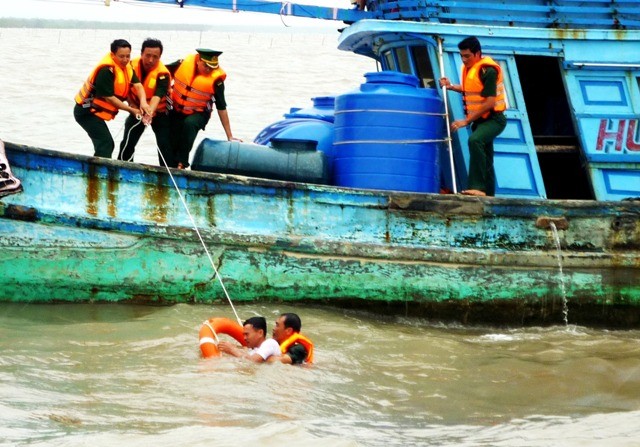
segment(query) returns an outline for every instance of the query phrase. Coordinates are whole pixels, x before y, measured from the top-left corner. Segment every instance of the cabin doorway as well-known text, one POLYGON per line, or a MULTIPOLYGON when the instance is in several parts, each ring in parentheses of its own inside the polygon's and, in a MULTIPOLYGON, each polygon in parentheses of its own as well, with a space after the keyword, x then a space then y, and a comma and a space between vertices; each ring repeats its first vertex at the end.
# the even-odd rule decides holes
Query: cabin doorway
POLYGON ((593 193, 582 161, 577 138, 561 73, 559 59, 552 57, 516 55, 515 59, 540 168, 547 195, 549 199, 594 199, 593 193))

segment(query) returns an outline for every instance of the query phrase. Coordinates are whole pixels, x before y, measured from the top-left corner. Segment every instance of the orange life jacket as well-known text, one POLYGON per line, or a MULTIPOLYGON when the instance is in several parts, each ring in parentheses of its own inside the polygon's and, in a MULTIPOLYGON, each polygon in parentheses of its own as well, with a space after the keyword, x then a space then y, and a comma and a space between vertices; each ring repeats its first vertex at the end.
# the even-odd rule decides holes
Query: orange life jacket
POLYGON ((180 65, 174 75, 174 82, 171 97, 173 109, 183 114, 188 115, 198 112, 211 111, 215 100, 213 95, 215 91, 215 84, 226 79, 226 73, 219 67, 215 69, 208 75, 198 75, 197 68, 198 55, 194 54, 186 57, 180 65))
MULTIPOLYGON (((500 65, 487 55, 473 65, 468 71, 464 65, 462 72, 464 99, 466 115, 468 117, 474 112, 480 109, 485 98, 480 95, 484 87, 480 79, 480 71, 483 67, 488 66, 494 67, 497 71, 498 75, 497 81, 496 100, 493 111, 500 112, 506 110, 505 92, 503 80, 503 74, 500 65)), ((488 111, 481 116, 485 118, 489 117, 491 111, 488 111)))
POLYGON ((119 109, 102 98, 95 96, 95 81, 98 71, 105 67, 109 67, 114 74, 114 96, 123 101, 126 100, 129 94, 133 70, 129 63, 124 70, 117 64, 109 53, 102 59, 87 79, 75 97, 76 104, 80 105, 84 108, 90 108, 91 113, 106 121, 112 120, 117 114, 119 109))
MULTIPOLYGON (((158 78, 162 75, 168 76, 170 85, 171 76, 169 71, 163 63, 159 61, 156 67, 150 72, 146 74, 146 78, 142 79, 142 69, 141 58, 139 57, 131 61, 133 69, 140 80, 145 91, 147 102, 155 95, 158 78)), ((162 97, 156 109, 156 112, 164 112, 167 108, 167 97, 169 93, 168 91, 166 96, 162 97)), ((130 97, 131 101, 130 102, 136 105, 139 105, 139 100, 137 96, 136 91, 132 88, 130 97)))
POLYGON ((309 363, 313 363, 313 342, 304 336, 299 333, 294 333, 282 343, 281 342, 280 347, 282 354, 286 354, 289 347, 297 343, 299 343, 303 345, 307 351, 307 356, 305 362, 309 363))

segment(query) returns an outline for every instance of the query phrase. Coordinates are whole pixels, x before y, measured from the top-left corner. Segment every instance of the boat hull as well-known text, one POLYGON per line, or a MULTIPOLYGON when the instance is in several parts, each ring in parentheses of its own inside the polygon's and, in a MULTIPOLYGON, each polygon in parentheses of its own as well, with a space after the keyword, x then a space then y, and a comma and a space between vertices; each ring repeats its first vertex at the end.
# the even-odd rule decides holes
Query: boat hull
POLYGON ((296 302, 320 302, 338 306, 356 306, 470 323, 515 324, 562 323, 564 299, 568 300, 569 322, 629 327, 640 326, 640 202, 555 201, 487 198, 358 190, 186 171, 172 171, 177 189, 165 169, 8 144, 6 149, 14 174, 22 180, 24 192, 0 199, 0 246, 5 254, 0 261, 3 283, 0 300, 15 302, 80 302, 209 303, 227 299, 210 263, 214 264, 233 302, 264 300, 296 302), (551 221, 558 227, 563 276, 560 272, 551 221), (210 259, 193 228, 190 213, 208 250, 210 259))

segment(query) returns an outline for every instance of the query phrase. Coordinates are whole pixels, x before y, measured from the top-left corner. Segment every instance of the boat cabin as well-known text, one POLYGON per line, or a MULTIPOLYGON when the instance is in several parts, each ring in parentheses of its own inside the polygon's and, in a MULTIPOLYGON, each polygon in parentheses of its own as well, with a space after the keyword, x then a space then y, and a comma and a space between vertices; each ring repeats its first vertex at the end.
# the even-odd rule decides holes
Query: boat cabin
MULTIPOLYGON (((455 83, 460 84, 461 66, 457 45, 464 37, 475 35, 480 40, 483 52, 498 62, 503 69, 508 102, 507 127, 495 142, 496 196, 566 199, 623 200, 640 196, 640 2, 578 2, 569 0, 549 2, 529 1, 511 5, 509 11, 504 11, 504 2, 488 0, 427 3, 418 1, 394 2, 373 0, 367 4, 373 20, 361 20, 342 31, 338 48, 374 58, 382 71, 395 71, 414 75, 420 79, 421 87, 439 89, 437 79, 445 75, 455 83), (439 43, 442 49, 442 67, 439 62, 439 43)), ((465 184, 469 161, 466 146, 470 129, 464 129, 452 135, 456 179, 465 184)), ((450 120, 464 116, 461 94, 448 92, 450 120)), ((452 186, 447 147, 442 147, 440 167, 444 183, 452 186)))

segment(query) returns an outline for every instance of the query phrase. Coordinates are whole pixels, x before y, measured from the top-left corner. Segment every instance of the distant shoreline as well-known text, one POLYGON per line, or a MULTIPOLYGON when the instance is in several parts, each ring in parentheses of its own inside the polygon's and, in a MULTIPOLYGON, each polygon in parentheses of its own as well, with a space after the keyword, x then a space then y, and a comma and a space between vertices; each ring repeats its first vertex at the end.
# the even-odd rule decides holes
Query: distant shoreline
POLYGON ((124 22, 73 20, 31 18, 0 18, 0 28, 23 28, 46 29, 93 29, 116 30, 155 30, 178 31, 239 31, 266 32, 280 33, 284 32, 296 34, 300 33, 338 35, 337 29, 342 22, 337 22, 335 30, 328 27, 278 26, 258 26, 254 24, 210 25, 199 23, 184 24, 176 23, 132 22, 124 22))
POLYGON ((71 29, 137 29, 187 31, 210 31, 227 27, 217 25, 215 26, 200 24, 175 24, 144 22, 119 22, 97 21, 74 20, 44 19, 37 18, 33 19, 19 18, 0 18, 0 27, 5 28, 38 28, 71 29))

